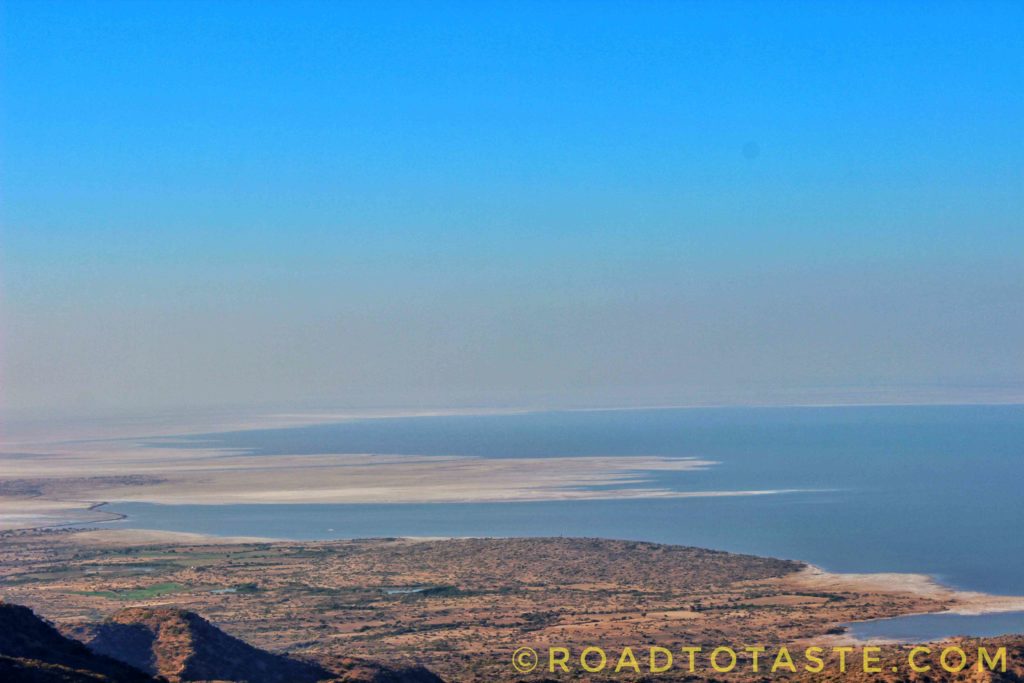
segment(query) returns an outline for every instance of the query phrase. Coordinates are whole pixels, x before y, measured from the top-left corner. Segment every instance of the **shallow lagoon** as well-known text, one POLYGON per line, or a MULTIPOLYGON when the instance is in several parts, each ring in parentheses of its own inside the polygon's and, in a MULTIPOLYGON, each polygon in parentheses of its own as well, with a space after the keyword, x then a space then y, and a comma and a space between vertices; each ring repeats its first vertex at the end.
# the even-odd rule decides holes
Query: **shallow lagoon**
POLYGON ((859 639, 866 640, 875 639, 911 643, 945 639, 955 636, 991 637, 1009 633, 1024 633, 1024 612, 1006 612, 1001 613, 974 615, 966 615, 947 613, 913 615, 888 619, 882 619, 848 624, 849 632, 859 639))

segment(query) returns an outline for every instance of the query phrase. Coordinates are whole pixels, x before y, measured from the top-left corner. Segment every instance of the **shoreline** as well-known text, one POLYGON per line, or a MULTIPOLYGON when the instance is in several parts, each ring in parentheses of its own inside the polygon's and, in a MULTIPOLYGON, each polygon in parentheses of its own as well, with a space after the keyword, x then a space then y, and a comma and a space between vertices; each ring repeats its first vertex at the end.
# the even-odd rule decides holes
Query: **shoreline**
POLYGON ((929 396, 926 392, 916 397, 892 398, 876 393, 876 400, 860 397, 836 398, 830 401, 801 400, 759 401, 654 402, 625 405, 616 404, 598 405, 470 406, 451 408, 423 407, 378 407, 295 410, 237 407, 219 407, 205 410, 186 418, 190 410, 161 409, 139 414, 74 414, 54 416, 33 411, 0 414, 6 421, 7 432, 0 439, 0 448, 6 449, 24 444, 63 443, 86 439, 93 440, 144 438, 154 437, 154 432, 177 435, 195 435, 213 431, 234 431, 299 427, 365 420, 441 417, 463 417, 549 413, 720 410, 831 409, 855 408, 1004 407, 1024 406, 1024 389, 1001 389, 992 394, 952 396, 929 396))
MULTIPOLYGON (((695 543, 710 549, 722 544, 752 549, 765 559, 804 554, 856 568, 887 564, 885 554, 848 562, 828 544, 811 545, 770 538, 751 543, 724 526, 686 531, 686 512, 669 499, 768 496, 768 504, 733 502, 729 506, 742 511, 795 506, 805 500, 791 494, 809 494, 838 489, 766 488, 819 481, 778 479, 764 480, 728 476, 716 450, 678 449, 683 455, 569 455, 493 458, 476 455, 420 455, 361 452, 349 453, 257 454, 243 450, 182 443, 159 446, 126 435, 103 439, 35 442, 32 447, 0 455, 0 534, 73 529, 83 541, 107 544, 216 542, 310 544, 338 538, 329 526, 373 540, 391 532, 506 532, 510 535, 489 538, 539 538, 556 531, 579 539, 601 529, 612 538, 634 535, 664 545, 695 543), (534 519, 534 510, 514 511, 503 503, 556 503, 534 509, 562 511, 562 523, 519 523, 516 519, 534 519), (463 509, 428 513, 435 504, 494 504, 470 524, 456 522, 463 509), (213 510, 213 506, 313 506, 306 510, 265 509, 243 513, 249 522, 233 525, 225 520, 236 513, 213 510), (176 506, 211 506, 208 512, 128 510, 114 513, 109 508, 124 503, 176 506), (378 512, 375 506, 423 505, 422 521, 402 512, 378 512), (271 530, 285 537, 217 536, 217 531, 262 532, 271 530), (682 531, 670 533, 648 528, 651 519, 682 525, 682 531), (623 505, 569 506, 570 501, 617 501, 623 505), (179 532, 124 528, 137 524, 181 528, 179 532), (602 510, 610 510, 616 521, 602 525, 592 517, 602 510), (647 510, 669 510, 671 517, 648 517, 647 510), (346 505, 367 507, 358 514, 345 512, 346 505), (290 539, 286 534, 310 534, 310 540, 290 539), (204 528, 215 533, 191 533, 188 528, 204 528), (635 501, 652 501, 645 507, 635 501)), ((836 573, 797 559, 804 568, 787 582, 808 595, 835 593, 883 596, 862 621, 921 615, 987 615, 1024 611, 1024 596, 988 593, 944 584, 932 575, 892 572, 836 573)), ((293 413, 268 416, 265 424, 235 424, 243 430, 406 416, 293 413)), ((1011 564, 1000 567, 978 556, 977 572, 954 575, 1006 591, 1021 591, 1011 564)), ((913 560, 910 552, 887 565, 913 570, 945 568, 940 545, 913 560)), ((578 412, 678 409, 675 405, 626 408, 576 408, 578 412)), ((475 411, 417 412, 419 418, 445 414, 480 415, 475 411)), ((686 504, 685 510, 711 509, 707 503, 686 504)), ((808 524, 801 516, 788 515, 797 525, 808 524)), ((191 430, 174 428, 177 437, 191 430)), ((494 413, 551 412, 520 410, 494 413)), ((444 537, 453 541, 478 536, 444 537)))
MULTIPOLYGON (((1003 595, 964 590, 944 584, 929 574, 896 572, 856 573, 833 572, 806 561, 795 559, 804 568, 780 580, 781 583, 811 591, 845 591, 857 593, 876 593, 918 597, 938 602, 937 609, 905 612, 896 615, 854 621, 848 623, 862 623, 907 617, 945 615, 980 616, 1024 611, 1024 596, 1003 595)), ((249 544, 256 543, 301 545, 337 542, 374 542, 384 540, 380 537, 343 537, 317 540, 240 535, 220 535, 208 533, 137 528, 113 529, 74 529, 81 524, 106 524, 129 519, 128 515, 121 513, 106 513, 117 516, 109 519, 22 530, 31 532, 50 528, 76 531, 77 537, 89 544, 112 546, 148 544, 249 544)), ((387 537, 409 542, 456 541, 474 539, 526 540, 533 537, 503 536, 403 536, 387 537)), ((820 635, 827 640, 833 638, 859 644, 898 643, 903 641, 885 638, 858 638, 848 630, 841 635, 820 635)), ((593 537, 599 541, 650 543, 631 539, 593 537)), ((732 555, 749 555, 712 548, 701 548, 714 552, 726 552, 732 555)), ((104 500, 89 507, 94 510, 109 503, 104 500)), ((678 544, 655 544, 686 548, 678 544)), ((769 556, 754 556, 778 560, 769 556)))
MULTIPOLYGON (((0 533, 12 553, 7 570, 18 568, 27 557, 16 548, 45 548, 43 557, 64 553, 71 557, 102 555, 113 558, 105 571, 86 571, 70 584, 58 577, 50 589, 34 583, 15 582, 4 589, 11 599, 20 596, 23 603, 40 600, 63 611, 66 620, 74 621, 87 611, 99 608, 98 598, 73 596, 105 596, 108 609, 127 598, 117 598, 117 590, 142 595, 152 587, 181 597, 130 598, 145 604, 175 604, 206 605, 209 610, 248 610, 245 603, 231 603, 211 588, 261 580, 248 569, 249 562, 231 564, 231 556, 277 562, 278 571, 289 558, 320 558, 335 552, 338 558, 370 557, 380 551, 389 563, 399 553, 407 557, 406 579, 382 576, 383 585, 459 585, 476 571, 476 567, 456 580, 448 568, 438 573, 420 562, 420 554, 461 565, 467 548, 543 548, 556 543, 593 553, 590 561, 608 563, 607 569, 582 582, 560 555, 539 554, 529 560, 537 564, 527 589, 552 572, 562 576, 557 585, 595 597, 610 589, 626 591, 612 607, 600 599, 590 610, 566 620, 557 619, 545 632, 552 638, 568 632, 611 638, 620 619, 660 630, 669 638, 675 628, 708 627, 747 628, 732 621, 728 610, 746 610, 750 617, 786 628, 782 642, 849 645, 923 643, 949 639, 943 636, 857 637, 847 624, 924 615, 961 614, 991 614, 1024 611, 1024 598, 955 590, 924 574, 830 572, 806 562, 674 544, 587 537, 486 537, 389 536, 311 540, 110 527, 110 522, 99 522, 92 528, 55 527, 45 530, 0 533), (696 604, 669 602, 654 607, 630 597, 627 588, 652 569, 641 558, 656 562, 680 553, 704 558, 720 566, 773 567, 774 576, 736 577, 726 587, 708 584, 696 604), (224 570, 242 573, 233 581, 200 572, 209 558, 225 557, 224 570), (139 562, 163 572, 164 576, 131 570, 139 562), (785 614, 798 607, 805 616, 792 622, 785 614)), ((322 600, 321 586, 347 576, 323 572, 314 559, 314 579, 304 571, 288 582, 261 583, 266 590, 292 591, 309 581, 310 600, 322 600)), ((495 571, 504 564, 504 552, 491 550, 495 571)), ((701 571, 702 564, 683 563, 684 571, 701 571)), ((668 584, 654 591, 659 596, 672 587, 668 584)), ((657 571, 646 581, 665 580, 657 571)), ((365 584, 355 580, 355 590, 366 590, 365 584)), ((486 596, 490 590, 460 594, 486 596)), ((519 574, 503 580, 523 581, 519 574)), ((1004 635, 1024 632, 1012 627, 1004 635)), ((378 560, 367 566, 379 567, 378 560)))
MULTIPOLYGON (((1024 611, 1024 596, 1002 595, 963 589, 943 583, 930 574, 897 572, 841 572, 831 571, 801 559, 793 559, 805 567, 787 580, 808 590, 841 590, 911 595, 940 602, 942 606, 935 610, 901 613, 899 617, 946 614, 972 616, 1024 611)), ((334 537, 322 539, 308 539, 238 535, 222 535, 199 532, 161 530, 141 527, 116 529, 100 527, 91 530, 90 525, 105 525, 128 520, 129 514, 101 510, 112 503, 125 502, 145 502, 151 504, 186 505, 190 503, 166 503, 150 501, 108 500, 97 501, 79 500, 46 501, 34 496, 33 501, 40 503, 77 504, 86 506, 71 509, 79 512, 103 514, 106 518, 85 520, 75 519, 23 527, 0 528, 0 534, 44 533, 48 530, 71 530, 84 539, 92 539, 101 544, 138 544, 142 538, 148 543, 282 543, 305 544, 338 541, 372 541, 380 539, 374 536, 334 537)), ((520 536, 410 536, 403 535, 393 537, 408 541, 453 540, 477 538, 503 539, 532 538, 520 536)), ((600 540, 648 543, 634 539, 594 537, 600 540)), ((528 499, 492 502, 537 502, 528 499)), ((705 548, 718 552, 740 553, 713 548, 705 548)), ((742 492, 738 495, 757 495, 757 492, 742 492)), ((229 501, 220 505, 239 504, 229 501)), ((724 495, 710 492, 702 495, 724 495)), ((782 559, 772 556, 763 556, 769 559, 782 559)), ((671 542, 660 545, 679 545, 671 542)), ((279 501, 286 505, 292 501, 279 501)))
MULTIPOLYGON (((887 572, 871 573, 853 573, 831 572, 809 563, 805 563, 805 568, 796 574, 795 580, 797 584, 816 590, 852 590, 858 592, 873 592, 920 596, 938 603, 939 609, 903 612, 897 615, 870 619, 855 620, 846 623, 864 623, 918 616, 980 616, 1024 612, 1024 596, 1000 595, 974 591, 966 591, 944 584, 928 574, 887 572)), ((881 637, 858 638, 847 628, 843 634, 834 636, 835 640, 850 641, 862 644, 900 643, 911 641, 881 637)))
MULTIPOLYGON (((925 608, 858 621, 869 621, 925 615, 950 615, 979 616, 1024 611, 1024 596, 1002 595, 962 589, 945 584, 928 574, 895 572, 849 573, 830 571, 800 559, 794 559, 804 568, 782 581, 792 587, 811 592, 846 592, 862 594, 886 594, 925 602, 925 608)), ((137 528, 109 528, 112 524, 130 519, 127 514, 102 509, 114 502, 148 502, 155 505, 188 503, 164 503, 152 501, 44 499, 41 495, 21 498, 22 505, 30 502, 36 506, 49 504, 57 507, 48 511, 63 521, 0 529, 0 535, 44 533, 48 530, 74 532, 76 537, 89 544, 109 546, 148 544, 194 544, 203 542, 223 544, 265 543, 302 545, 338 541, 375 541, 381 538, 376 536, 305 539, 240 535, 220 535, 208 533, 137 528), (80 519, 87 514, 103 515, 99 518, 80 519)), ((393 537, 408 541, 464 540, 470 538, 511 539, 533 537, 511 536, 402 536, 393 537)), ((848 630, 838 639, 865 643, 898 642, 885 638, 857 638, 848 630)), ((608 541, 646 542, 601 537, 608 541)), ((528 499, 507 500, 497 502, 534 502, 528 499)), ((221 505, 240 504, 236 501, 224 501, 221 505)), ((684 547, 673 543, 659 543, 663 545, 684 547)), ((779 559, 766 553, 764 559, 779 559)), ((277 501, 286 505, 294 501, 277 501)), ((46 517, 37 509, 38 517, 46 517)), ((0 521, 4 517, 0 506, 0 521)), ((744 554, 721 550, 715 551, 744 554)))

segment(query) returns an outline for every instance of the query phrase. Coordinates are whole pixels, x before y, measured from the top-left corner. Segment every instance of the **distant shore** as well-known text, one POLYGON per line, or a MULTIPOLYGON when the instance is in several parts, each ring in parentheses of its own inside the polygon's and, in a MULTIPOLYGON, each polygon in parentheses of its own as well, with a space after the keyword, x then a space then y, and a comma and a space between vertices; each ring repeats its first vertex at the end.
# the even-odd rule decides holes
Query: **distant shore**
MULTIPOLYGON (((835 489, 752 488, 763 480, 717 476, 720 463, 710 457, 650 455, 593 455, 518 457, 515 449, 496 457, 432 454, 442 452, 435 441, 430 455, 374 453, 309 453, 283 455, 268 447, 265 455, 242 439, 235 448, 212 448, 200 441, 114 436, 94 439, 26 441, 0 453, 0 530, 58 528, 120 520, 125 515, 108 510, 107 503, 137 503, 173 506, 202 505, 214 508, 204 513, 212 522, 198 529, 246 534, 263 530, 257 525, 216 524, 226 506, 311 506, 296 517, 317 518, 321 505, 343 506, 336 519, 367 510, 363 527, 354 518, 343 531, 360 536, 439 532, 461 538, 505 533, 508 538, 556 533, 577 537, 581 532, 715 547, 719 532, 728 529, 718 511, 733 510, 743 530, 764 510, 797 510, 815 494, 828 503, 835 489), (652 511, 664 510, 660 528, 668 527, 691 518, 716 520, 710 534, 644 534, 652 511), (416 524, 452 504, 482 504, 478 524, 416 524), (582 518, 577 525, 505 524, 532 515, 502 503, 540 503, 561 519, 582 518), (378 510, 390 505, 425 505, 396 522, 378 523, 378 510), (677 508, 672 500, 684 498, 704 499, 731 497, 741 499, 725 507, 700 499, 677 508), (694 490, 689 477, 709 483, 706 490, 694 490), (593 523, 604 513, 606 525, 593 523), (575 500, 587 505, 560 505, 575 500), (642 508, 630 501, 649 501, 642 508)), ((942 611, 965 615, 1024 610, 1024 598, 957 590, 919 573, 831 573, 808 565, 797 580, 805 591, 897 594, 928 614, 942 611)), ((895 566, 891 563, 837 562, 795 549, 734 539, 720 546, 748 550, 762 556, 805 557, 833 566, 861 569, 895 566)), ((278 427, 290 424, 319 424, 324 416, 294 414, 253 426, 278 427)), ((799 515, 789 517, 796 531, 813 533, 813 520, 799 515)), ((145 526, 147 514, 158 518, 162 508, 140 509, 132 525, 145 526)), ((258 519, 268 522, 281 518, 281 512, 263 508, 258 519)), ((195 535, 189 541, 227 542, 222 538, 195 535)), ((189 530, 173 521, 152 525, 189 530)), ((934 555, 927 564, 908 567, 914 571, 933 567, 934 555)), ((331 449, 330 440, 314 441, 316 448, 331 449)), ((601 452, 601 442, 594 441, 586 452, 601 452)), ((142 532, 162 543, 162 532, 142 532)), ((197 433, 204 425, 195 425, 181 434, 197 433)), ((457 521, 464 510, 446 513, 457 521)), ((335 532, 325 523, 322 538, 335 532)), ((786 485, 778 476, 770 483, 786 485)))

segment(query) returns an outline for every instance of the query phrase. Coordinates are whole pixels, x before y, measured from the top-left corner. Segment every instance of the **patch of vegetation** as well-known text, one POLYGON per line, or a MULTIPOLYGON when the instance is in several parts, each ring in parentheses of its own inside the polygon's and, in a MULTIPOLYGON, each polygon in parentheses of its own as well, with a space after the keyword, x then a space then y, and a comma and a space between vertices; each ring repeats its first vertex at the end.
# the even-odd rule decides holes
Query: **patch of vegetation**
POLYGON ((397 598, 401 601, 406 602, 415 601, 427 598, 450 597, 460 597, 475 596, 485 594, 485 591, 465 590, 453 585, 438 585, 420 588, 409 592, 402 592, 387 594, 391 598, 397 598))
POLYGON ((144 588, 116 591, 77 591, 76 593, 82 595, 102 597, 113 600, 130 601, 143 600, 183 591, 186 587, 181 584, 172 582, 155 584, 144 588))
POLYGON ((832 593, 818 592, 807 592, 801 594, 813 597, 823 598, 827 599, 827 603, 848 601, 848 598, 842 595, 832 593))

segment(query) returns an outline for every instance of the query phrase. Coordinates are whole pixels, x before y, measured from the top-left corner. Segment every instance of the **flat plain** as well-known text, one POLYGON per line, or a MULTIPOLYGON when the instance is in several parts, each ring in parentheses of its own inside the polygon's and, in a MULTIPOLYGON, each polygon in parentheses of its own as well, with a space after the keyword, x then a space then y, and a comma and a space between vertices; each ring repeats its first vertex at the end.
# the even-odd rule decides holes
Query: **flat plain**
MULTIPOLYGON (((576 652, 595 644, 611 652, 656 644, 675 650, 685 646, 813 644, 848 642, 838 627, 844 622, 919 612, 987 606, 992 597, 953 592, 922 577, 829 574, 800 563, 677 546, 597 539, 383 539, 319 542, 292 542, 131 531, 5 531, 0 546, 0 584, 4 600, 29 606, 71 633, 128 606, 173 606, 198 612, 231 634, 269 650, 297 654, 325 662, 346 657, 362 657, 393 665, 423 664, 449 681, 488 681, 520 678, 511 668, 511 655, 518 647, 565 646, 576 652)), ((681 668, 670 675, 686 676, 681 668)))

